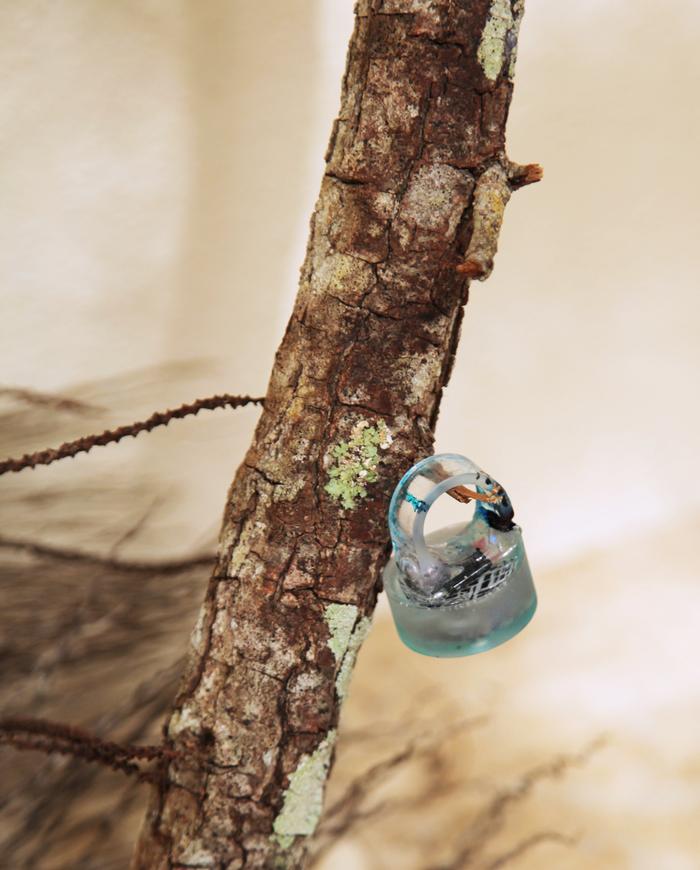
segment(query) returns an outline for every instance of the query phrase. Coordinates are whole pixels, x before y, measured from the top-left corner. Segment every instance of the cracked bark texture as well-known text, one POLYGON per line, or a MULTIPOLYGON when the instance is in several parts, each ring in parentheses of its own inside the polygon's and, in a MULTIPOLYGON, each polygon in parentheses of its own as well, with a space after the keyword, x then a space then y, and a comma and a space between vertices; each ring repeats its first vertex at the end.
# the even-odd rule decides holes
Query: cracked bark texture
POLYGON ((490 269, 509 187, 521 186, 523 171, 508 162, 503 144, 522 0, 360 0, 349 50, 340 113, 334 125, 294 309, 276 356, 264 408, 252 445, 229 490, 218 559, 192 638, 189 661, 166 729, 166 745, 179 756, 168 764, 154 793, 133 859, 132 868, 294 868, 303 866, 307 845, 317 823, 342 697, 379 591, 380 572, 390 552, 385 513, 400 475, 418 458, 431 453, 440 398, 451 369, 470 277, 485 277, 490 269), (391 437, 373 453, 372 474, 364 477, 364 495, 349 509, 327 489, 330 469, 359 432, 388 430, 391 437), (478 267, 458 270, 472 251, 478 267))

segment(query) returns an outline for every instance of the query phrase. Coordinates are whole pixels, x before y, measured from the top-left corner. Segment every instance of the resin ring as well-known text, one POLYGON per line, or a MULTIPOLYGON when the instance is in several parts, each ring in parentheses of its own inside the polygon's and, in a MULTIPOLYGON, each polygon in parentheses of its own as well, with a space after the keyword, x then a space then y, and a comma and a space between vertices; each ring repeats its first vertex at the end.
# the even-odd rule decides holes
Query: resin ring
POLYGON ((513 522, 513 509, 505 490, 471 460, 456 454, 443 454, 423 459, 407 472, 396 487, 389 507, 389 525, 393 546, 393 559, 384 571, 385 585, 400 636, 413 649, 433 655, 463 655, 489 648, 518 632, 531 618, 536 606, 536 598, 519 528, 513 522), (450 491, 461 501, 475 498, 476 508, 472 520, 425 535, 426 515, 438 498, 450 491))

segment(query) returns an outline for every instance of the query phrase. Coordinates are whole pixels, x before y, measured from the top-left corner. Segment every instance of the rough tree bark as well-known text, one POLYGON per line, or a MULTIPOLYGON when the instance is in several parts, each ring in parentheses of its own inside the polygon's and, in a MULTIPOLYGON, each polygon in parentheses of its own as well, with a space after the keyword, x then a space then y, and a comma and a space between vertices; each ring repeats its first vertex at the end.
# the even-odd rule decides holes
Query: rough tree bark
POLYGON ((340 113, 333 130, 295 307, 275 360, 264 409, 252 445, 232 484, 226 505, 218 561, 192 638, 189 663, 166 728, 166 744, 177 753, 154 793, 133 861, 133 868, 236 867, 300 867, 319 816, 341 706, 358 649, 367 633, 389 547, 386 514, 389 498, 402 473, 418 458, 431 453, 439 402, 452 366, 469 279, 489 274, 505 205, 512 189, 537 178, 537 167, 518 167, 507 160, 503 142, 523 0, 360 0, 348 56, 340 113))

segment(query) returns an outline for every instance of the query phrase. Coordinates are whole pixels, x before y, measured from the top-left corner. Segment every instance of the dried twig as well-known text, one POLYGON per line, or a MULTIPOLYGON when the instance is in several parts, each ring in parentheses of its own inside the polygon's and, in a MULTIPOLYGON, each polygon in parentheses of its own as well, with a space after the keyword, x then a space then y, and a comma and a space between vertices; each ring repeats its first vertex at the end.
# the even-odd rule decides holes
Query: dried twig
MULTIPOLYGON (((396 770, 403 768, 416 759, 429 759, 433 774, 440 770, 441 764, 440 754, 446 740, 465 730, 478 727, 486 722, 486 717, 480 716, 455 721, 436 729, 434 720, 430 729, 416 736, 395 753, 374 764, 351 781, 341 796, 327 808, 317 834, 313 857, 315 863, 340 839, 345 836, 359 823, 380 815, 385 816, 390 811, 403 809, 406 799, 383 802, 367 808, 364 803, 376 791, 377 786, 387 781, 396 770)), ((433 795, 432 791, 435 786, 440 794, 444 794, 452 788, 452 784, 440 775, 432 775, 426 794, 421 794, 421 801, 428 802, 433 795)), ((415 797, 408 797, 409 805, 415 801, 415 797)))
MULTIPOLYGON (((122 795, 128 794, 136 801, 141 790, 139 781, 134 777, 126 777, 120 782, 115 782, 113 777, 104 778, 101 766, 69 759, 67 764, 54 765, 48 757, 27 778, 23 778, 12 787, 5 785, 0 796, 0 809, 5 811, 5 820, 17 820, 0 830, 0 850, 4 863, 12 866, 37 867, 46 854, 57 854, 67 843, 74 844, 81 824, 101 835, 99 845, 94 842, 89 862, 78 857, 69 866, 84 867, 88 870, 116 870, 128 864, 130 830, 122 814, 122 795), (127 842, 114 832, 117 828, 126 832, 127 842)), ((125 742, 147 741, 148 735, 170 704, 184 663, 181 659, 155 673, 150 673, 134 687, 126 698, 94 722, 94 727, 103 733, 121 732, 125 742)))
POLYGON ((157 573, 163 575, 177 574, 196 568, 209 566, 214 562, 215 554, 198 556, 178 560, 150 561, 141 561, 127 560, 114 557, 104 557, 75 549, 56 547, 22 539, 7 538, 0 536, 0 548, 16 550, 40 558, 48 558, 68 562, 79 562, 130 573, 157 573))
POLYGON ((156 496, 138 518, 133 522, 129 526, 112 544, 109 551, 109 557, 115 557, 119 550, 128 542, 138 537, 141 532, 146 525, 161 500, 161 496, 156 496))
POLYGON ((14 717, 0 720, 0 743, 22 750, 31 750, 72 756, 88 762, 98 763, 117 771, 136 776, 140 781, 154 781, 154 771, 143 770, 135 761, 157 761, 173 755, 160 746, 139 746, 105 741, 93 734, 71 725, 40 719, 14 717))
POLYGON ((587 763, 592 754, 602 747, 606 741, 601 736, 577 754, 563 755, 528 770, 514 786, 500 791, 488 802, 465 832, 462 841, 449 863, 433 866, 429 870, 460 870, 471 865, 474 859, 500 830, 506 819, 508 809, 528 797, 537 784, 546 779, 557 779, 565 775, 573 767, 581 766, 587 763))
POLYGON ((118 442, 127 436, 136 437, 140 432, 152 430, 157 427, 166 425, 172 420, 195 415, 201 410, 211 410, 227 407, 237 408, 251 404, 263 405, 263 397, 237 396, 224 394, 198 400, 190 404, 185 404, 175 409, 154 413, 144 421, 140 421, 98 434, 83 437, 63 444, 57 448, 50 448, 25 455, 20 458, 9 458, 0 463, 0 475, 11 472, 19 472, 26 468, 33 468, 38 465, 47 465, 64 458, 72 457, 82 452, 87 452, 94 447, 118 442))
POLYGON ((566 846, 573 846, 576 842, 576 838, 565 835, 555 831, 544 831, 535 834, 523 839, 513 847, 485 863, 480 870, 500 870, 509 863, 519 858, 533 848, 543 843, 556 843, 566 846))
POLYGON ((26 404, 48 408, 58 411, 64 411, 76 413, 83 413, 100 410, 97 406, 65 396, 51 394, 25 388, 11 387, 0 387, 0 398, 4 396, 26 404))

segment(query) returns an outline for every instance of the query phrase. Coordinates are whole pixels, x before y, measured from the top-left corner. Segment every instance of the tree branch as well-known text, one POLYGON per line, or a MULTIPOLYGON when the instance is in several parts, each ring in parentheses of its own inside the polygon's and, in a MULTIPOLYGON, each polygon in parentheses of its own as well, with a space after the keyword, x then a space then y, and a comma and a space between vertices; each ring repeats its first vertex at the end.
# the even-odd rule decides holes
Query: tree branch
POLYGON ((37 542, 0 536, 0 548, 22 552, 38 558, 47 558, 61 561, 85 563, 96 566, 131 573, 158 574, 162 575, 177 574, 193 569, 212 565, 215 558, 214 554, 176 560, 148 561, 140 561, 101 556, 74 549, 47 545, 37 542))
MULTIPOLYGON (((471 866, 478 855, 503 827, 511 807, 525 800, 539 783, 545 780, 558 779, 567 774, 572 768, 585 765, 589 760, 605 743, 605 738, 601 736, 593 741, 579 753, 562 755, 536 766, 525 772, 514 786, 500 790, 487 803, 468 827, 456 849, 456 853, 449 862, 431 867, 427 870, 461 870, 465 867, 471 866)), ((528 843, 524 848, 529 848, 535 843, 528 843)))
POLYGON ((490 269, 510 182, 504 132, 523 0, 360 0, 348 55, 340 112, 334 125, 296 302, 273 368, 264 407, 252 444, 235 478, 226 503, 218 560, 192 639, 188 665, 166 729, 168 745, 194 759, 186 767, 174 760, 153 798, 131 866, 147 870, 192 866, 231 868, 300 868, 319 818, 341 708, 358 649, 367 633, 389 547, 386 512, 392 491, 406 468, 431 451, 439 404, 453 364, 469 279, 456 270, 468 251, 477 254, 482 278, 490 269), (498 185, 499 197, 488 197, 488 179, 498 185))
POLYGON ((102 410, 98 407, 69 397, 37 391, 25 388, 13 387, 0 387, 0 399, 5 396, 28 405, 75 413, 84 413, 102 410))
POLYGON ((554 843, 565 846, 573 846, 576 842, 576 838, 554 831, 543 831, 523 839, 511 849, 484 863, 482 870, 498 870, 517 860, 537 846, 543 843, 554 843))

